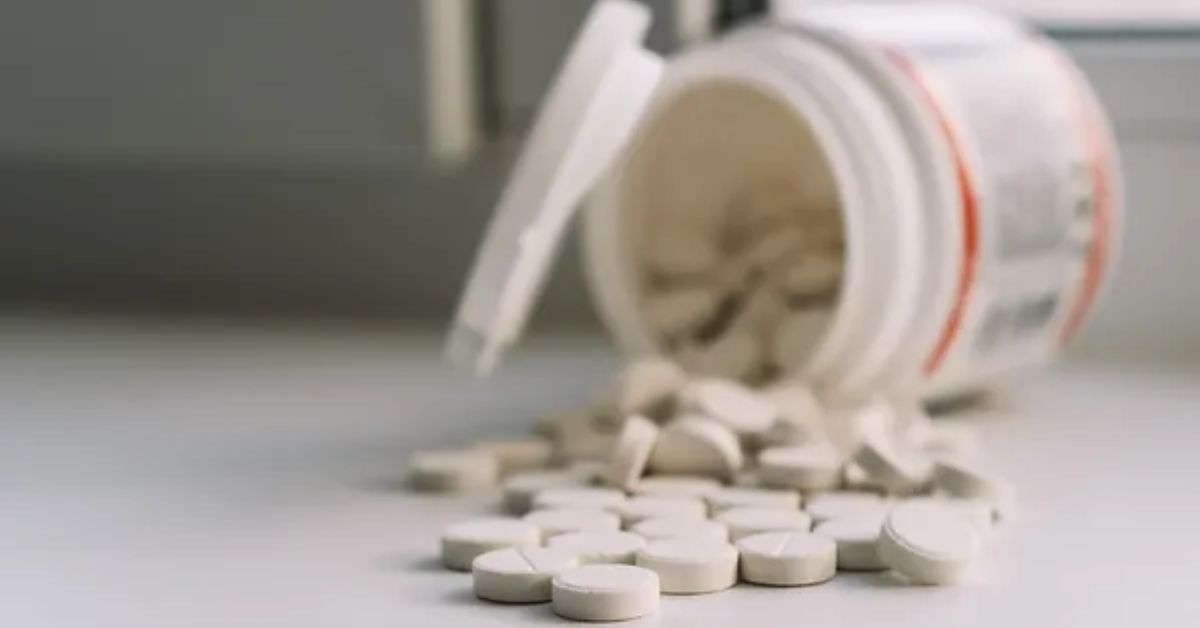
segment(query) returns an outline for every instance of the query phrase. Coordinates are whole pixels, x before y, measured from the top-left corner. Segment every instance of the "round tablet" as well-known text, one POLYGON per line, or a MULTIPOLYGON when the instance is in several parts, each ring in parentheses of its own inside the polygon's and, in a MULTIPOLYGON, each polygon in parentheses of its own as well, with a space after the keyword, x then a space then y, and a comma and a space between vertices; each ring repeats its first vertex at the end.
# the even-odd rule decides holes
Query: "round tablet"
POLYGON ((832 539, 816 534, 801 532, 773 532, 748 536, 736 543, 741 555, 741 576, 747 582, 775 586, 802 586, 825 582, 834 576, 837 568, 837 545, 832 539))
POLYGON ((658 473, 710 476, 729 480, 743 464, 743 455, 737 436, 720 422, 697 415, 688 415, 675 420, 661 430, 650 457, 649 467, 658 473))
POLYGON ((632 619, 657 612, 659 604, 659 578, 653 571, 630 565, 586 565, 567 570, 556 575, 552 582, 552 610, 564 618, 581 621, 619 621, 632 619))
POLYGON ((653 518, 644 520, 633 525, 630 531, 644 537, 649 541, 671 538, 685 538, 699 540, 707 540, 724 542, 728 541, 728 528, 723 523, 709 520, 695 519, 653 518))
POLYGON ((657 475, 643 478, 633 487, 632 492, 636 495, 670 497, 692 497, 703 498, 721 489, 721 483, 709 477, 682 475, 657 475))
POLYGON ((793 509, 742 507, 728 510, 718 514, 715 519, 728 527, 731 540, 737 541, 744 537, 765 532, 793 531, 808 532, 811 526, 811 518, 802 511, 793 509))
POLYGON ((882 437, 870 436, 861 445, 854 454, 853 459, 867 474, 870 479, 894 493, 910 493, 918 490, 930 479, 933 468, 920 452, 902 452, 882 437))
POLYGON ((956 513, 973 526, 982 537, 992 530, 995 522, 996 512, 993 504, 989 500, 978 498, 961 498, 942 496, 926 496, 906 499, 904 503, 930 503, 938 507, 946 508, 956 513))
POLYGON ((817 491, 835 488, 841 481, 842 460, 835 450, 825 445, 805 445, 788 447, 770 448, 761 452, 758 457, 760 478, 764 484, 775 487, 796 489, 802 491, 817 491))
POLYGON ((766 431, 777 419, 779 412, 774 404, 748 388, 737 382, 712 378, 705 378, 691 382, 680 394, 681 405, 688 410, 718 421, 739 435, 749 435, 766 431))
POLYGON ((620 529, 620 517, 607 511, 573 508, 554 508, 548 509, 534 510, 523 517, 523 520, 537 526, 541 532, 541 539, 545 541, 562 534, 581 532, 593 532, 616 531, 620 529))
POLYGON ((833 539, 837 546, 837 569, 852 571, 876 571, 886 569, 887 565, 881 559, 877 551, 877 545, 883 520, 877 516, 858 516, 826 521, 815 528, 814 533, 833 539))
POLYGON ((551 538, 548 542, 549 547, 574 553, 578 556, 581 564, 606 564, 610 563, 633 564, 636 554, 647 542, 644 537, 630 532, 608 531, 604 532, 582 532, 565 534, 551 538))
POLYGON ((575 487, 583 487, 588 481, 581 473, 569 470, 553 470, 551 471, 527 471, 515 473, 505 480, 503 486, 503 505, 506 510, 514 514, 523 514, 532 508, 535 495, 544 490, 552 488, 575 487))
POLYGON ((643 520, 658 517, 667 517, 677 519, 685 519, 702 520, 707 517, 707 509, 703 501, 697 498, 678 497, 634 496, 611 510, 621 517, 622 526, 627 528, 643 520))
POLYGON ((615 443, 606 471, 605 478, 608 484, 625 490, 632 488, 643 475, 658 435, 658 427, 648 419, 634 415, 626 421, 615 443))
POLYGON ((799 509, 801 502, 801 497, 799 493, 793 490, 746 487, 729 487, 720 490, 708 496, 707 501, 711 512, 715 514, 732 508, 749 507, 793 509, 799 509))
POLYGON ((686 385, 687 377, 682 368, 672 360, 661 356, 653 356, 639 359, 627 365, 617 376, 614 395, 616 410, 623 415, 646 413, 657 416, 670 410, 676 393, 686 385))
POLYGON ((877 494, 873 493, 857 491, 832 491, 811 496, 806 502, 805 510, 817 524, 834 519, 862 516, 868 516, 880 519, 885 515, 889 507, 888 502, 877 494))
POLYGON ((566 487, 547 489, 539 492, 534 496, 533 503, 534 508, 570 508, 600 510, 613 507, 626 500, 625 494, 618 489, 595 487, 566 487))
POLYGON ((503 476, 518 471, 522 471, 547 467, 552 461, 554 451, 552 442, 548 439, 536 437, 483 441, 475 445, 475 449, 487 452, 493 455, 497 462, 499 471, 503 476))
POLYGON ((980 542, 977 532, 963 517, 950 509, 927 503, 902 503, 893 510, 884 523, 879 540, 879 555, 886 564, 917 583, 939 585, 953 583, 961 579, 980 551, 980 542))
POLYGON ((577 556, 569 552, 548 548, 506 548, 485 553, 475 558, 472 564, 473 589, 476 596, 485 600, 507 603, 536 603, 549 601, 551 597, 551 580, 559 572, 577 566, 579 562, 577 556))
POLYGON ((1008 483, 971 463, 956 459, 944 459, 937 462, 934 469, 934 480, 936 485, 945 492, 955 497, 987 499, 1001 508, 1008 506, 1012 502, 1013 489, 1008 483))
POLYGON ((410 460, 410 480, 413 487, 419 490, 452 492, 490 487, 496 484, 499 474, 499 468, 495 456, 488 452, 480 450, 432 450, 415 452, 410 460))
POLYGON ((636 565, 652 570, 659 575, 661 592, 671 594, 698 594, 716 592, 733 586, 737 581, 739 555, 737 549, 725 542, 705 542, 690 538, 675 538, 651 542, 637 553, 636 565))
POLYGON ((445 530, 441 538, 441 555, 443 564, 450 569, 465 571, 470 570, 472 561, 479 555, 494 550, 513 547, 522 548, 538 547, 541 543, 540 531, 536 525, 521 520, 501 518, 483 518, 454 524, 445 530))
POLYGON ((796 425, 817 426, 824 420, 824 414, 820 401, 810 387, 800 384, 791 382, 769 388, 762 393, 778 409, 781 419, 796 425))

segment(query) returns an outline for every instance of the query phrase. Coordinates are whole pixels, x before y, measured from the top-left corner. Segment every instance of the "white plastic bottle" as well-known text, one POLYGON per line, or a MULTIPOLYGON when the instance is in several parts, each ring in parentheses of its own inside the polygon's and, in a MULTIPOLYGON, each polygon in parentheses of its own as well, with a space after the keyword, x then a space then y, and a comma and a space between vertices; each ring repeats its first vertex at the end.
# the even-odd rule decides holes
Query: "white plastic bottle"
MULTIPOLYGON (((758 196, 786 197, 802 234, 831 232, 836 243, 821 254, 838 265, 837 287, 803 352, 781 370, 807 378, 833 396, 855 397, 882 390, 940 396, 975 388, 1001 373, 1048 360, 1075 336, 1111 272, 1121 231, 1121 184, 1114 142, 1105 114, 1083 76, 1055 44, 1011 19, 960 4, 834 6, 809 8, 795 22, 753 24, 664 61, 640 45, 650 19, 643 6, 624 0, 598 2, 551 92, 497 211, 459 310, 450 345, 451 354, 486 372, 519 336, 569 218, 577 207, 586 205, 585 242, 591 288, 608 327, 622 348, 633 354, 673 350, 647 319, 647 302, 655 288, 647 262, 667 243, 679 245, 695 230, 728 228, 728 217, 758 196)), ((797 241, 784 252, 808 259, 812 241, 797 241)))

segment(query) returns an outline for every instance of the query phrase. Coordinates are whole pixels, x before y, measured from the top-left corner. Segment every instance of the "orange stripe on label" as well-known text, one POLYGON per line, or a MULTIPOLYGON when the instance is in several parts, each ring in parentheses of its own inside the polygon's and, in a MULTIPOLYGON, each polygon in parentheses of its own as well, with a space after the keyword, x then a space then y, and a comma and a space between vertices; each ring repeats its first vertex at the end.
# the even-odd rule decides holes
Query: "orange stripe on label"
POLYGON ((938 371, 950 350, 963 324, 967 307, 976 277, 980 250, 978 199, 961 142, 953 130, 948 117, 930 86, 911 59, 896 48, 888 48, 885 52, 910 80, 934 117, 941 134, 950 152, 959 191, 962 228, 962 258, 957 279, 954 302, 932 350, 924 361, 923 369, 925 376, 932 376, 938 371))
POLYGON ((1079 295, 1066 315, 1059 337, 1060 345, 1066 345, 1077 334, 1098 297, 1109 259, 1112 239, 1114 201, 1112 183, 1115 168, 1114 151, 1096 108, 1078 87, 1078 78, 1074 75, 1072 63, 1056 50, 1048 46, 1042 47, 1064 71, 1068 78, 1088 160, 1088 168, 1091 180, 1093 211, 1093 239, 1085 257, 1085 266, 1077 293, 1079 295))

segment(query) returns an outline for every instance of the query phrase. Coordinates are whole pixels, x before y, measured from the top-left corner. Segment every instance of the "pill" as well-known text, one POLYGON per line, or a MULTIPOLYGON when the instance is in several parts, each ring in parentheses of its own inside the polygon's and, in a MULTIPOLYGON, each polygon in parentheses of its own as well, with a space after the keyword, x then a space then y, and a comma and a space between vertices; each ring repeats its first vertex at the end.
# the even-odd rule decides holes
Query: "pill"
POLYGON ((935 484, 949 495, 957 497, 986 499, 991 502, 1002 512, 1011 507, 1014 492, 1010 484, 999 477, 982 469, 978 465, 955 459, 942 459, 935 464, 933 475, 935 484))
POLYGON ((770 448, 763 451, 758 455, 759 471, 762 482, 766 485, 779 488, 790 488, 802 491, 817 491, 835 488, 841 481, 842 460, 835 450, 823 444, 770 448))
POLYGON ((675 519, 691 519, 702 520, 706 518, 707 510, 705 503, 700 498, 682 497, 664 497, 643 495, 633 497, 616 506, 611 510, 619 515, 623 526, 629 527, 645 519, 667 517, 675 519))
POLYGON ((690 334, 698 328, 716 311, 719 297, 706 287, 699 287, 685 287, 656 293, 646 300, 644 309, 645 315, 651 327, 666 335, 674 337, 690 334))
POLYGON ((486 441, 476 444, 475 448, 492 454, 495 457, 500 475, 507 475, 517 471, 533 470, 548 467, 552 460, 554 452, 553 443, 549 439, 532 437, 526 438, 495 440, 486 441))
POLYGON ((723 488, 720 482, 712 478, 700 476, 682 475, 656 475, 642 478, 632 489, 632 493, 636 495, 670 497, 692 497, 703 498, 723 488))
POLYGON ((997 511, 995 507, 989 500, 979 498, 961 498, 949 496, 923 496, 906 499, 907 503, 920 503, 927 502, 947 509, 959 515, 974 527, 982 538, 994 528, 997 511))
POLYGON ((639 551, 636 558, 637 565, 651 570, 658 574, 661 592, 669 594, 702 594, 724 590, 734 585, 737 581, 739 553, 737 549, 726 542, 702 541, 692 538, 674 538, 653 541, 639 551))
POLYGON ((889 492, 905 494, 919 491, 930 480, 933 468, 928 459, 915 450, 902 451, 884 438, 872 435, 863 442, 852 458, 867 474, 872 481, 888 489, 889 492))
POLYGON ((648 419, 634 415, 626 421, 617 439, 610 457, 605 478, 608 484, 626 490, 632 488, 642 476, 646 468, 659 433, 658 427, 648 419))
POLYGON ((698 415, 691 415, 676 419, 661 430, 650 457, 649 466, 655 473, 711 476, 722 479, 730 479, 743 463, 743 456, 740 444, 735 434, 721 423, 698 415))
POLYGON ((615 410, 622 415, 645 414, 651 416, 663 416, 671 411, 675 396, 687 384, 687 375, 675 361, 659 356, 653 356, 639 359, 626 366, 617 376, 614 394, 615 410))
POLYGON ((782 508, 741 507, 727 510, 718 514, 713 518, 728 527, 730 539, 735 542, 746 536, 767 532, 793 531, 808 532, 812 522, 810 517, 801 510, 782 508))
POLYGON ((832 539, 818 534, 803 532, 768 532, 745 537, 736 543, 741 557, 741 577, 749 583, 776 586, 801 586, 817 584, 827 581, 835 575, 837 567, 837 545, 832 539))
POLYGON ((856 491, 831 491, 811 496, 805 503, 805 510, 817 524, 833 519, 863 516, 869 516, 881 519, 886 513, 889 507, 888 502, 876 493, 856 491))
POLYGON ((537 547, 541 545, 540 529, 534 524, 517 519, 497 518, 483 518, 462 522, 448 527, 443 533, 441 539, 441 555, 443 564, 450 569, 464 571, 470 570, 472 561, 479 555, 498 549, 508 548, 537 547))
POLYGON ((689 384, 680 392, 680 403, 683 409, 718 421, 739 435, 748 435, 764 432, 774 423, 778 415, 778 410, 771 402, 739 383, 727 380, 703 378, 689 384))
POLYGON ((535 495, 544 490, 552 488, 575 487, 581 487, 590 482, 589 477, 583 472, 576 470, 550 470, 548 471, 528 471, 515 473, 507 478, 503 484, 503 505, 505 510, 513 514, 524 514, 532 508, 535 495))
POLYGON ((915 502, 898 504, 886 519, 879 538, 878 554, 887 565, 917 583, 937 585, 950 584, 961 580, 980 551, 980 540, 975 528, 959 515, 951 510, 929 502, 915 502))
POLYGON ((824 418, 824 412, 818 397, 809 387, 799 383, 789 382, 784 384, 767 388, 761 393, 766 400, 774 404, 781 419, 788 421, 795 424, 811 426, 815 430, 824 418))
POLYGON ((839 570, 856 571, 876 571, 886 569, 887 565, 882 561, 877 550, 877 544, 883 523, 880 516, 868 515, 829 520, 816 526, 814 533, 831 538, 837 544, 837 566, 839 570))
POLYGON ((476 450, 432 450, 416 452, 411 458, 409 466, 411 484, 417 490, 450 492, 471 490, 493 486, 498 480, 499 471, 496 457, 486 451, 476 450))
POLYGON ((746 379, 762 362, 762 352, 759 341, 745 330, 731 329, 709 342, 701 344, 689 344, 679 350, 676 357, 689 372, 699 375, 741 380, 746 379))
POLYGON ((791 509, 799 509, 801 502, 801 497, 799 493, 793 490, 749 487, 729 487, 707 496, 707 500, 710 510, 715 514, 729 509, 743 507, 757 507, 791 509))
POLYGON ((558 535, 580 532, 592 532, 615 531, 620 530, 620 518, 615 514, 603 511, 578 508, 553 508, 532 511, 524 516, 523 520, 537 526, 541 533, 541 540, 546 541, 558 535))
POLYGON ((633 619, 655 613, 659 606, 660 588, 658 576, 652 571, 631 565, 605 564, 601 565, 584 565, 561 572, 552 579, 552 610, 564 618, 581 621, 620 621, 633 619))
POLYGON ((560 461, 572 462, 582 460, 606 459, 614 442, 614 435, 601 429, 595 417, 590 415, 576 415, 560 421, 555 424, 553 440, 555 448, 555 456, 560 461))
POLYGON ((805 309, 795 311, 782 321, 776 329, 771 345, 770 357, 773 363, 780 368, 789 371, 802 367, 820 340, 832 317, 832 313, 824 309, 805 309))
POLYGON ((633 564, 637 553, 648 542, 644 537, 630 532, 612 531, 600 532, 576 532, 553 537, 548 542, 548 547, 577 554, 581 564, 606 564, 610 563, 633 564))
POLYGON ((717 521, 698 519, 683 519, 667 517, 644 519, 633 525, 629 530, 644 537, 648 540, 659 540, 669 538, 684 538, 725 542, 729 538, 727 526, 717 521))
POLYGON ((534 496, 533 506, 540 509, 559 508, 569 508, 597 510, 604 510, 617 505, 625 500, 625 494, 618 489, 599 487, 561 487, 542 490, 534 496))
POLYGON ((579 563, 578 557, 572 553, 551 548, 507 548, 488 552, 476 557, 472 563, 473 589, 476 596, 485 600, 506 603, 537 603, 550 601, 551 596, 551 582, 554 576, 566 569, 576 567, 579 563))

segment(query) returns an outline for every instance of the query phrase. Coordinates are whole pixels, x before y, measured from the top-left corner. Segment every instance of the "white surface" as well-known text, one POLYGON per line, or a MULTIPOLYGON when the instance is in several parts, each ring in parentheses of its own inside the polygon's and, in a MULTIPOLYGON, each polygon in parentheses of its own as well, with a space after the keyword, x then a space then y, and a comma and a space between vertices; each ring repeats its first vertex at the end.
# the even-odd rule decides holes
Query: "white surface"
MULTIPOLYGON (((522 350, 494 381, 476 384, 453 373, 440 362, 436 340, 360 332, 332 334, 293 328, 258 330, 226 326, 199 330, 146 327, 135 333, 94 323, 51 326, 0 320, 0 557, 0 624, 62 628, 215 627, 362 628, 565 625, 546 606, 502 607, 475 600, 468 575, 443 571, 437 564, 437 538, 445 524, 497 509, 498 495, 468 499, 415 495, 393 488, 411 451, 516 433, 544 410, 589 400, 617 362, 600 342, 540 341, 522 350)), ((1193 542, 1200 501, 1188 498, 1200 484, 1200 366, 1076 365, 1010 385, 979 412, 985 452, 1020 491, 1020 510, 998 527, 965 584, 939 589, 900 587, 881 574, 840 574, 829 584, 797 591, 742 586, 713 596, 663 599, 660 614, 635 626, 726 627, 802 616, 808 628, 872 628, 1183 625, 1200 612, 1196 587, 1200 548, 1193 542)))

